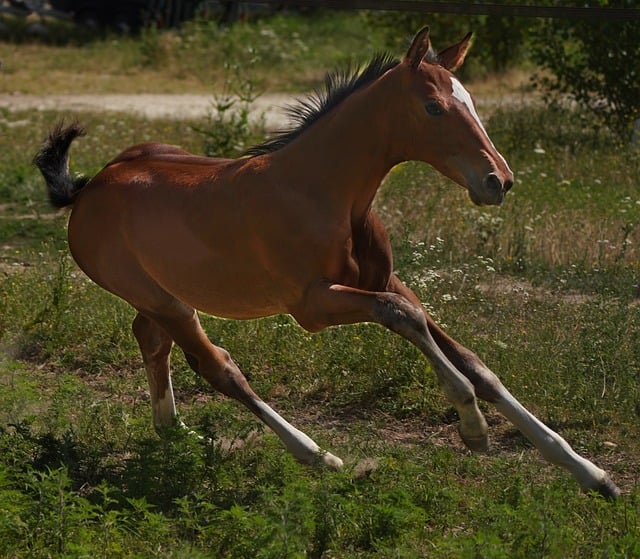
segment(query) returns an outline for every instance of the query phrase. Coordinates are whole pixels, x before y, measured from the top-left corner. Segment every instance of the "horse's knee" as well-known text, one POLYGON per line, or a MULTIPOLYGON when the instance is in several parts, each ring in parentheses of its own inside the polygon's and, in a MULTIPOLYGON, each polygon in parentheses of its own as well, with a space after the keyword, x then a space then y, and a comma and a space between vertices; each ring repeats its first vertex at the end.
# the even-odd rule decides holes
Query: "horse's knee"
POLYGON ((392 293, 388 293, 383 297, 378 298, 377 303, 374 309, 374 318, 380 323, 392 331, 404 337, 420 347, 428 332, 428 328, 426 319, 422 310, 414 305, 403 296, 392 293))
POLYGON ((245 400, 247 396, 254 397, 255 395, 249 385, 245 376, 231 358, 227 358, 224 362, 221 372, 219 381, 221 385, 220 391, 230 397, 241 400, 245 400))

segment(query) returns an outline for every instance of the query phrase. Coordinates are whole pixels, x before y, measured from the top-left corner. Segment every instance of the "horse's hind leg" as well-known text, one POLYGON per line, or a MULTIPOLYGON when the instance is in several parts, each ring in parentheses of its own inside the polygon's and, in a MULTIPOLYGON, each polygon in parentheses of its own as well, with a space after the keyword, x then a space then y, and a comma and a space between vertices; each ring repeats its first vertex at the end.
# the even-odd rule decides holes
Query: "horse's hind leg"
MULTIPOLYGON (((618 496, 620 491, 605 472, 575 452, 563 438, 545 425, 530 412, 507 390, 499 379, 482 361, 477 355, 454 340, 441 330, 429 315, 425 312, 429 330, 438 346, 455 367, 471 381, 475 388, 475 392, 478 397, 493 404, 497 410, 514 424, 536 447, 545 459, 571 472, 584 491, 594 490, 609 498, 618 496)), ((390 288, 419 304, 418 298, 395 277, 391 281, 390 288)))
POLYGON ((176 409, 170 374, 170 354, 173 341, 166 331, 153 320, 144 315, 139 313, 134 320, 132 329, 140 347, 149 383, 154 427, 158 429, 174 425, 176 421, 176 409))
MULTIPOLYGON (((191 308, 177 302, 156 312, 146 312, 161 329, 152 332, 164 342, 155 346, 164 350, 157 352, 158 358, 166 349, 171 338, 181 347, 191 367, 211 384, 218 391, 241 402, 279 436, 289 451, 301 462, 311 464, 318 462, 335 469, 342 467, 342 461, 330 453, 323 451, 311 438, 292 426, 256 395, 250 387, 245 377, 226 351, 212 344, 200 324, 197 313, 191 308), (164 334, 164 339, 160 334, 161 330, 164 334)), ((144 320, 139 320, 147 333, 151 332, 144 320)))

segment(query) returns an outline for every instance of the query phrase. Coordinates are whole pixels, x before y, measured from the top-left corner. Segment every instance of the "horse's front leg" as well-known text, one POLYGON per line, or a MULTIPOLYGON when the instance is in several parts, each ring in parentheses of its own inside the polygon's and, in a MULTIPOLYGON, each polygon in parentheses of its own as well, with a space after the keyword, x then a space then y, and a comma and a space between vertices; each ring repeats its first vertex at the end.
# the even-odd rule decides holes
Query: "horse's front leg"
MULTIPOLYGON (((576 453, 564 439, 545 425, 523 406, 518 401, 504 386, 495 374, 481 361, 479 357, 444 333, 428 314, 424 311, 430 333, 438 346, 456 368, 472 382, 478 397, 495 405, 496 409, 515 425, 536 447, 545 459, 569 471, 585 491, 595 490, 607 498, 616 498, 620 493, 618 487, 612 482, 607 473, 576 453)), ((389 285, 391 290, 419 304, 417 296, 394 275, 389 285)))
POLYGON ((340 285, 322 282, 308 291, 304 307, 293 314, 303 327, 315 331, 328 326, 361 322, 376 322, 401 335, 418 347, 432 363, 439 382, 447 398, 457 410, 460 417, 459 431, 465 444, 473 450, 484 450, 487 446, 487 436, 488 426, 478 407, 472 383, 454 367, 437 345, 429 330, 425 315, 420 304, 395 293, 366 291, 340 285))

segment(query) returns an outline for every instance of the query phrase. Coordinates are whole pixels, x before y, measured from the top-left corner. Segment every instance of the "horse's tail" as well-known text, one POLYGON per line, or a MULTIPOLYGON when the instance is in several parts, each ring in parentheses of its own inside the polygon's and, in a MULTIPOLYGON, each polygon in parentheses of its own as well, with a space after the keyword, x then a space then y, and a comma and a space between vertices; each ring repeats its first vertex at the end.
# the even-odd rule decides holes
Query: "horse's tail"
POLYGON ((34 163, 41 172, 46 181, 49 199, 53 207, 60 208, 72 205, 79 192, 89 180, 89 177, 80 176, 76 177, 71 176, 69 169, 69 158, 68 151, 73 140, 77 137, 84 135, 84 130, 77 122, 66 126, 59 122, 51 132, 34 158, 34 163))

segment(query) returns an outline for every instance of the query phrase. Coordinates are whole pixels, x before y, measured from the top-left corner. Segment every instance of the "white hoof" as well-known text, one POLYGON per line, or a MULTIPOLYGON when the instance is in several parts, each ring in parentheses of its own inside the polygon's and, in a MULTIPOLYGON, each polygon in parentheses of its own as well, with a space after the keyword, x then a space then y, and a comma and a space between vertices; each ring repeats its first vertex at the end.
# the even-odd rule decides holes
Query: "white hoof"
POLYGON ((338 457, 330 453, 322 450, 319 454, 319 461, 321 465, 329 469, 333 470, 338 471, 343 469, 343 461, 338 457))

